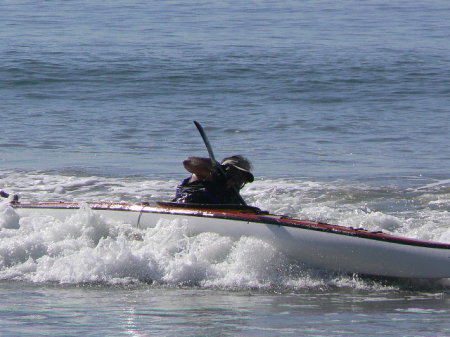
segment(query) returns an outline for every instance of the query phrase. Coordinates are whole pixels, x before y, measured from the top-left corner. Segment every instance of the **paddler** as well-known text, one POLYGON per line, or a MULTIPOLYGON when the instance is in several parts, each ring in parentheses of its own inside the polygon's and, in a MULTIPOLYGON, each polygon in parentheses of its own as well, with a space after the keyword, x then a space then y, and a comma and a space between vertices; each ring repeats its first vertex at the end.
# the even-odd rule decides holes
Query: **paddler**
POLYGON ((222 170, 218 167, 213 165, 210 158, 190 157, 183 161, 183 167, 193 175, 183 180, 177 188, 175 197, 172 201, 180 203, 219 204, 243 204, 242 198, 239 193, 246 183, 250 183, 254 181, 254 176, 250 171, 252 167, 250 161, 246 158, 240 155, 236 155, 230 157, 224 158, 220 164, 222 170))

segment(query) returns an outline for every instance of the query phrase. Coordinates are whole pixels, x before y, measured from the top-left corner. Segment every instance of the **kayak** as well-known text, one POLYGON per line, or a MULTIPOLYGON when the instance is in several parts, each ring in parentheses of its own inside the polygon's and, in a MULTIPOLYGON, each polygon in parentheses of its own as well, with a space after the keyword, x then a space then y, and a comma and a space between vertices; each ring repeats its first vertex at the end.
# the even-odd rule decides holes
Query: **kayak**
MULTIPOLYGON (((195 235, 205 232, 212 232, 235 238, 250 236, 264 240, 289 257, 307 266, 345 273, 385 277, 408 278, 429 278, 433 279, 450 278, 450 244, 417 240, 396 236, 381 232, 372 232, 359 228, 355 228, 297 219, 281 215, 270 214, 253 207, 234 205, 217 205, 183 204, 167 202, 161 202, 156 205, 92 202, 87 204, 92 211, 106 218, 111 218, 143 229, 153 227, 159 222, 166 220, 172 221, 177 220, 187 227, 188 235, 195 235)), ((42 215, 51 216, 63 220, 75 213, 81 206, 76 203, 57 202, 59 203, 16 203, 11 205, 20 217, 25 217, 42 215)))

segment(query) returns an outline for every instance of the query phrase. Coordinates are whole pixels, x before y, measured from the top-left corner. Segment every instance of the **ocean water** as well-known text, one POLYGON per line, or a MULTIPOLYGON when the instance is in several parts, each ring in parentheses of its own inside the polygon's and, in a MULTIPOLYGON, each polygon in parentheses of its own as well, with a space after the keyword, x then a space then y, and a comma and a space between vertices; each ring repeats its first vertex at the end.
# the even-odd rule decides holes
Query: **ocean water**
MULTIPOLYGON (((22 201, 85 201, 152 202, 171 199, 178 182, 187 175, 180 162, 188 156, 207 156, 207 151, 192 121, 203 124, 218 159, 240 152, 252 160, 256 180, 241 191, 248 203, 278 214, 386 232, 407 237, 450 243, 450 24, 450 5, 442 0, 414 3, 410 1, 196 1, 4 1, 0 2, 0 189, 19 195, 22 201)), ((450 336, 450 280, 424 281, 377 279, 312 270, 291 263, 280 251, 255 237, 230 238, 209 233, 190 237, 174 224, 142 230, 97 217, 85 208, 63 222, 47 217, 19 218, 4 199, 0 201, 0 336, 54 336, 65 335, 114 336, 363 336, 450 336)))

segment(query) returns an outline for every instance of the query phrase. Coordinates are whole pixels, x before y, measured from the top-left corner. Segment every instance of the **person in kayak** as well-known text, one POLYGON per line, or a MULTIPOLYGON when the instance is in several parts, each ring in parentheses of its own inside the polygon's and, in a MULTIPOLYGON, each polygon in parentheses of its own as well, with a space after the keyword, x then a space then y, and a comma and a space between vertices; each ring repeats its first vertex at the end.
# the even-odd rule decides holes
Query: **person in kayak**
MULTIPOLYGON (((11 195, 2 190, 0 190, 0 197, 7 198, 11 195)), ((13 195, 13 199, 12 201, 13 203, 17 203, 19 199, 18 195, 13 195)))
POLYGON ((239 192, 246 183, 250 183, 254 181, 254 176, 250 171, 252 167, 250 161, 246 158, 240 155, 236 155, 230 157, 224 158, 221 163, 222 170, 214 166, 210 158, 190 157, 183 161, 183 165, 192 175, 184 180, 177 188, 175 198, 171 201, 181 203, 218 204, 244 204, 239 192))

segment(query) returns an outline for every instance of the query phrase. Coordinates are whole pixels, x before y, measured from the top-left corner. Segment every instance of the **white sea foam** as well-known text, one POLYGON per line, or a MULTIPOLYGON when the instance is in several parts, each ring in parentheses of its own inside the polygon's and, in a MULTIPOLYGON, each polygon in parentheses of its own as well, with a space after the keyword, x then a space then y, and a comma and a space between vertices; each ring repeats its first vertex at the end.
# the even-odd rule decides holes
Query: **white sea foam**
MULTIPOLYGON (((355 287, 362 289, 373 286, 363 280, 312 269, 293 263, 277 249, 255 237, 242 237, 237 240, 209 232, 190 237, 183 222, 160 221, 152 228, 143 230, 96 215, 84 203, 79 211, 64 221, 47 216, 19 217, 4 199, 0 204, 0 279, 7 280, 17 279, 33 282, 53 282, 74 284, 87 283, 133 283, 138 282, 175 285, 193 285, 206 287, 259 288, 355 287)), ((414 238, 450 243, 449 212, 429 205, 442 198, 442 194, 417 194, 406 196, 409 209, 402 204, 398 209, 391 209, 391 203, 396 203, 401 190, 392 192, 346 182, 314 182, 278 179, 274 180, 258 180, 244 189, 243 194, 249 203, 272 212, 307 219, 388 232, 414 238)), ((148 180, 141 178, 123 178, 71 176, 34 172, 17 177, 17 173, 5 175, 1 181, 4 189, 21 195, 21 200, 44 201, 48 200, 81 201, 123 201, 127 202, 169 200, 178 181, 148 180)))
MULTIPOLYGON (((286 257, 269 244, 254 237, 246 236, 236 239, 213 233, 204 233, 190 237, 184 223, 179 221, 159 221, 154 227, 144 230, 131 227, 97 215, 85 206, 63 222, 48 216, 36 216, 19 218, 19 228, 3 228, 0 232, 0 280, 20 280, 32 282, 55 282, 65 284, 104 283, 114 284, 121 283, 151 283, 173 285, 192 285, 205 287, 269 289, 273 287, 290 288, 321 287, 338 285, 346 287, 344 279, 353 284, 352 278, 327 276, 327 272, 312 270, 291 263, 286 257)), ((360 288, 369 286, 361 280, 360 288)), ((8 212, 15 212, 9 208, 8 212)))

